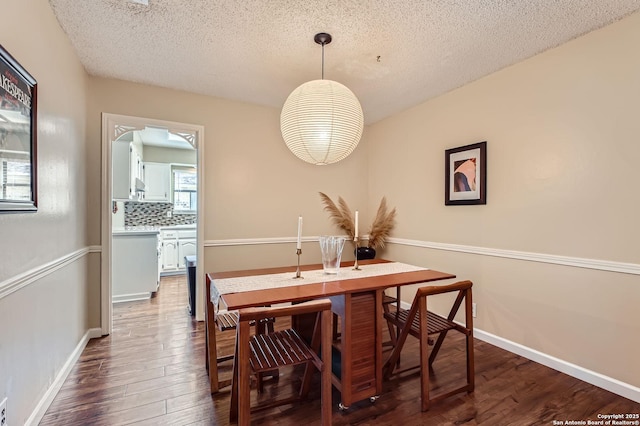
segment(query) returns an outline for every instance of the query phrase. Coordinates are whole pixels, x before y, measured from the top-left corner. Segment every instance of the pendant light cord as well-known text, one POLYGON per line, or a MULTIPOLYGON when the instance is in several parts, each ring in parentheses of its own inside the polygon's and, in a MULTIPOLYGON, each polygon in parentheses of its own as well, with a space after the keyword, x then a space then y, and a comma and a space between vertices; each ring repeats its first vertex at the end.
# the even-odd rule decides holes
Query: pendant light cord
POLYGON ((319 33, 314 36, 314 41, 322 46, 322 68, 321 77, 324 81, 324 51, 325 45, 331 43, 332 39, 331 35, 327 33, 319 33))
POLYGON ((322 70, 321 77, 324 81, 324 51, 325 43, 322 43, 322 70))

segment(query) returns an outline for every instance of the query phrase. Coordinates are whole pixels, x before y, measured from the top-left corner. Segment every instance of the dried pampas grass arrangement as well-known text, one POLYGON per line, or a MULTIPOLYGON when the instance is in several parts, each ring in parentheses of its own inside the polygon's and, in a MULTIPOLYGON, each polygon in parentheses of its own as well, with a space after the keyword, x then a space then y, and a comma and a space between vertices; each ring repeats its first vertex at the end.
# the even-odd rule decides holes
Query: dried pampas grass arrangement
MULTIPOLYGON (((395 223, 396 210, 394 207, 389 213, 387 206, 386 197, 383 197, 374 220, 368 234, 369 234, 368 247, 376 250, 383 248, 395 223)), ((345 231, 352 241, 355 234, 355 227, 352 212, 342 197, 339 197, 337 206, 325 193, 319 192, 320 196, 324 205, 324 210, 329 211, 330 218, 336 226, 345 231)))
POLYGON ((350 239, 353 240, 355 233, 355 227, 352 213, 346 202, 340 196, 338 199, 338 207, 326 194, 319 192, 321 198, 324 205, 324 209, 328 212, 333 223, 346 232, 350 239))
POLYGON ((387 206, 386 197, 383 197, 381 201, 375 218, 369 232, 369 236, 368 247, 375 249, 383 248, 392 228, 393 228, 396 214, 396 209, 394 208, 389 212, 387 214, 387 206))

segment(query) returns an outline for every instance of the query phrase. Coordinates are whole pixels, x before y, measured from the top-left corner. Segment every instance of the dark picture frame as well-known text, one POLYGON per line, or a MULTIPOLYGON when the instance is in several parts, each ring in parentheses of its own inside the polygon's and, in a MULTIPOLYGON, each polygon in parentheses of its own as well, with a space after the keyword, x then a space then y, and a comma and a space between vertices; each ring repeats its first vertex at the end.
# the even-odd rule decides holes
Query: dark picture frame
POLYGON ((445 205, 467 205, 486 204, 486 180, 487 160, 486 162, 487 141, 481 142, 445 150, 445 205))
POLYGON ((0 44, 0 212, 37 211, 37 82, 0 44))

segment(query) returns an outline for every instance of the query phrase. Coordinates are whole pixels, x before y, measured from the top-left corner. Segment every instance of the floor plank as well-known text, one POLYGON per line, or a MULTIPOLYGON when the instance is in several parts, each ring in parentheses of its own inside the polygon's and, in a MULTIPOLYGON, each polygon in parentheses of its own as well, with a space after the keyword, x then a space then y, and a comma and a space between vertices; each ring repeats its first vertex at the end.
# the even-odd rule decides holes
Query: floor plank
MULTIPOLYGON (((152 300, 114 304, 113 334, 90 341, 42 420, 40 425, 228 425, 229 388, 214 396, 210 395, 205 367, 204 327, 187 313, 186 276, 162 277, 160 292, 152 300)), ((419 377, 417 372, 396 375, 384 383, 382 396, 375 404, 361 400, 344 412, 338 410, 339 393, 333 389, 333 424, 338 425, 552 425, 554 421, 577 421, 598 420, 597 414, 640 414, 639 404, 480 341, 475 340, 476 390, 471 394, 459 394, 437 403, 425 414, 420 411, 419 377)), ((432 375, 432 392, 436 392, 464 379, 464 350, 461 338, 451 336, 446 338, 432 375)), ((285 406, 253 415, 254 425, 311 425, 319 423, 318 389, 311 391, 311 400, 294 406, 285 406)), ((290 393, 299 375, 283 375, 278 381, 268 383, 262 397, 252 391, 252 401, 290 393)), ((418 342, 410 337, 401 358, 403 367, 418 362, 418 342)), ((219 353, 231 353, 235 339, 232 331, 219 334, 219 353)), ((231 362, 220 365, 221 378, 231 377, 231 362)))

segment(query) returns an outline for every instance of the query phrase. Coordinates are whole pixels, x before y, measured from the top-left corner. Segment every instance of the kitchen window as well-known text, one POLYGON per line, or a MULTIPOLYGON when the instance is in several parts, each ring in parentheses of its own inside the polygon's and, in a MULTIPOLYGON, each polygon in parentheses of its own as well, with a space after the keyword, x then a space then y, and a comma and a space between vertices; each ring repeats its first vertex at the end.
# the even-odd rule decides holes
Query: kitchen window
POLYGON ((197 174, 195 168, 189 168, 172 166, 172 181, 173 195, 174 213, 195 213, 197 208, 197 174))

